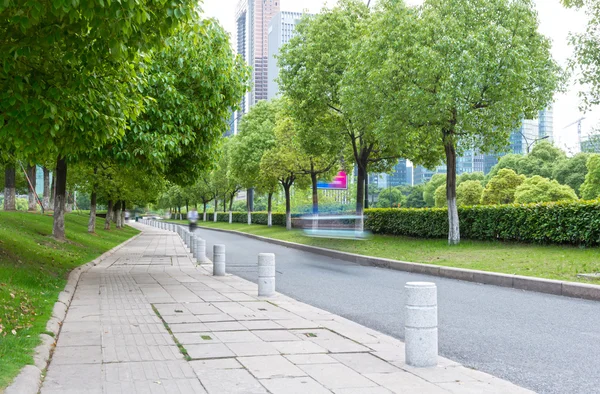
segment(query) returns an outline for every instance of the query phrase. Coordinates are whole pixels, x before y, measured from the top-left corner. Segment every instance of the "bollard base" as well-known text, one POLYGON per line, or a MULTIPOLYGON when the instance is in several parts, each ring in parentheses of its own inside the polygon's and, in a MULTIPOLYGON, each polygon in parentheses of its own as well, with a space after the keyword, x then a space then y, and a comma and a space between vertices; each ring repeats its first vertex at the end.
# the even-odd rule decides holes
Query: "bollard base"
POLYGON ((426 329, 420 328, 416 329, 407 327, 405 330, 405 360, 406 364, 415 367, 433 367, 437 365, 438 357, 438 332, 437 328, 426 329))

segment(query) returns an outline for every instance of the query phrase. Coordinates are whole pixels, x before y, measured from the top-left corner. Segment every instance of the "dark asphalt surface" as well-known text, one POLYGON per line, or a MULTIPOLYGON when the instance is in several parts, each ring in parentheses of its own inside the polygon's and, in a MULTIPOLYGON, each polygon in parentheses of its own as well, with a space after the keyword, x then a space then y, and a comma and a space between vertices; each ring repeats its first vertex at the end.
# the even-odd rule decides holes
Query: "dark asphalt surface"
POLYGON ((439 329, 439 343, 440 355, 507 380, 540 393, 600 393, 600 302, 582 300, 396 271, 373 267, 365 267, 347 262, 251 239, 240 235, 197 229, 199 235, 207 241, 207 253, 212 256, 212 245, 218 243, 225 244, 227 249, 227 272, 255 282, 257 277, 257 254, 263 252, 276 253, 277 291, 309 304, 339 315, 397 338, 404 339, 404 283, 410 281, 434 281, 438 287, 439 329))

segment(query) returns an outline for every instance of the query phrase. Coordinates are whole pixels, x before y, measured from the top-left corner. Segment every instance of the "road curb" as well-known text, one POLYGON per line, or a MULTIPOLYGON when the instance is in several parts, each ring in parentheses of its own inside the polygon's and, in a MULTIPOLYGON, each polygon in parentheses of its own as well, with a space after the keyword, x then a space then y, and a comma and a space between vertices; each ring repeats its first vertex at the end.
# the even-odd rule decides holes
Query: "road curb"
POLYGON ((293 242, 274 239, 238 231, 199 226, 198 227, 203 229, 236 234, 282 246, 310 252, 366 266, 371 266, 427 275, 460 280, 471 282, 523 290, 589 300, 600 301, 600 286, 591 284, 547 279, 482 271, 409 262, 361 255, 318 247, 300 244, 293 242))
POLYGON ((46 369, 50 360, 64 320, 71 302, 73 298, 81 275, 102 261, 109 257, 117 251, 140 236, 142 232, 123 242, 90 262, 76 268, 69 273, 65 289, 58 295, 58 300, 54 305, 52 314, 46 325, 46 331, 50 332, 55 336, 52 337, 46 334, 40 334, 41 344, 34 348, 34 365, 27 365, 22 368, 20 372, 10 385, 4 391, 5 394, 36 394, 40 391, 43 380, 43 376, 42 371, 46 369))

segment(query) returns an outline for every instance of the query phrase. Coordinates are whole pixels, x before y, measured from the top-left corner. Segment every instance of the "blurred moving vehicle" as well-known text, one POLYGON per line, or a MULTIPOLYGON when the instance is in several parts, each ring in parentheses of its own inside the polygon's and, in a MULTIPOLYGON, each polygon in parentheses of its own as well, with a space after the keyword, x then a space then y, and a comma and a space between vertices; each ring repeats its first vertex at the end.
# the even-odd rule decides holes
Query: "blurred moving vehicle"
POLYGON ((312 237, 365 240, 371 237, 371 231, 364 231, 364 221, 367 217, 356 215, 334 215, 318 216, 310 215, 301 218, 301 225, 304 235, 312 237))

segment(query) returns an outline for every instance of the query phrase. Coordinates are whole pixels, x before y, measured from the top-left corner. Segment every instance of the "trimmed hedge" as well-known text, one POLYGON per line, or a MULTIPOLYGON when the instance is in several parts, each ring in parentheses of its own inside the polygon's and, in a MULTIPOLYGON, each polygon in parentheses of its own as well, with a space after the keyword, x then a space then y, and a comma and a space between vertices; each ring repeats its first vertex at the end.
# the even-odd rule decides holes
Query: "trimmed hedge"
MULTIPOLYGON (((567 202, 481 206, 463 207, 459 208, 460 227, 462 239, 512 241, 529 243, 586 245, 591 246, 600 245, 600 200, 580 202, 567 202)), ((443 208, 433 209, 369 209, 365 211, 367 217, 366 227, 378 234, 400 235, 424 238, 442 238, 448 236, 448 226, 447 209, 443 208)))
MULTIPOLYGON (((260 224, 267 225, 268 219, 268 212, 252 212, 252 224, 260 224)), ((286 220, 285 213, 277 212, 272 212, 272 224, 279 226, 285 226, 286 220)), ((247 223, 247 212, 232 212, 232 222, 237 223, 247 223)), ((217 222, 229 222, 229 213, 218 212, 217 215, 217 222)), ((214 217, 212 213, 207 213, 207 221, 212 221, 214 217)), ((292 218, 302 216, 297 214, 292 214, 292 218)))

